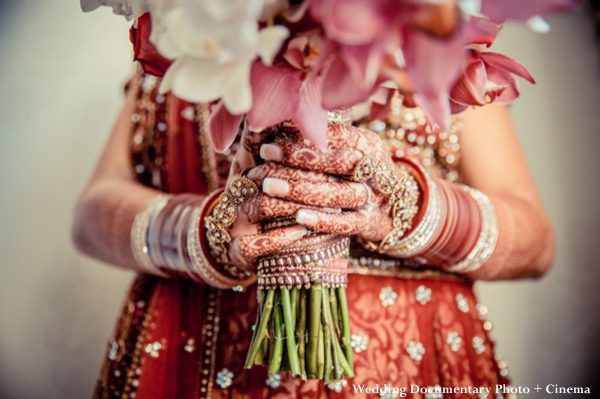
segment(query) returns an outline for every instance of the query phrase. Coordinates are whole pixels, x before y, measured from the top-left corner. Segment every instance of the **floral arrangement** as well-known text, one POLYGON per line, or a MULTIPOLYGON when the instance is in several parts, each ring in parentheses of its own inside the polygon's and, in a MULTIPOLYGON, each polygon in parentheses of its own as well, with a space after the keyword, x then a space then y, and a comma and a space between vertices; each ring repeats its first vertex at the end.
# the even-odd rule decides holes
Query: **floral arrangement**
MULTIPOLYGON (((406 106, 420 106, 434 123, 443 128, 448 127, 450 114, 491 103, 510 103, 520 95, 515 75, 535 84, 530 72, 511 58, 488 50, 506 19, 522 21, 540 31, 548 28, 541 16, 573 7, 579 0, 81 0, 83 11, 90 11, 102 5, 113 7, 114 12, 135 20, 132 38, 136 57, 147 72, 163 77, 159 91, 172 93, 189 102, 212 102, 209 128, 215 149, 222 152, 234 142, 244 117, 250 130, 257 132, 291 119, 304 136, 324 148, 328 122, 328 112, 366 103, 370 106, 369 118, 380 119, 388 113, 391 97, 399 90, 406 106)), ((259 310, 245 367, 267 364, 271 373, 289 369, 297 377, 330 381, 353 375, 353 363, 345 293, 348 239, 341 236, 316 235, 296 249, 292 246, 278 257, 261 260, 259 266, 259 310)))
POLYGON ((193 102, 214 102, 211 120, 211 136, 216 149, 221 152, 232 144, 242 119, 246 115, 249 129, 256 131, 292 118, 304 135, 318 145, 324 145, 327 125, 327 111, 343 108, 371 100, 371 117, 375 118, 385 112, 386 98, 396 88, 403 94, 407 105, 418 105, 442 128, 447 126, 450 114, 462 111, 469 106, 481 106, 491 102, 509 103, 519 96, 519 88, 514 74, 534 83, 534 79, 524 67, 506 56, 488 51, 506 19, 525 21, 539 30, 547 29, 541 16, 574 7, 579 0, 235 0, 225 1, 203 0, 81 0, 83 11, 90 11, 102 5, 111 6, 115 13, 137 20, 137 28, 148 35, 155 49, 138 49, 159 54, 136 54, 137 58, 152 59, 147 71, 164 76, 160 91, 171 91, 181 98, 193 102))

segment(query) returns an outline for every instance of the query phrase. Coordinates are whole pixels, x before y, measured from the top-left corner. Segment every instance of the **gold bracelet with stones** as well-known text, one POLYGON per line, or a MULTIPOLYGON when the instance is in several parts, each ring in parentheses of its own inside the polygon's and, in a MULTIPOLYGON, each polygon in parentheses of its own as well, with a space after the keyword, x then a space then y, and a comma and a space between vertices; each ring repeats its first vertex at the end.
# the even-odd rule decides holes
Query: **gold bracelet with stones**
POLYGON ((251 180, 242 176, 233 181, 229 190, 223 193, 219 198, 215 207, 205 221, 206 235, 209 247, 210 253, 214 260, 221 265, 233 275, 241 277, 247 273, 230 262, 228 254, 227 244, 232 241, 228 229, 234 223, 238 213, 238 206, 249 200, 258 194, 259 190, 257 185, 251 180))

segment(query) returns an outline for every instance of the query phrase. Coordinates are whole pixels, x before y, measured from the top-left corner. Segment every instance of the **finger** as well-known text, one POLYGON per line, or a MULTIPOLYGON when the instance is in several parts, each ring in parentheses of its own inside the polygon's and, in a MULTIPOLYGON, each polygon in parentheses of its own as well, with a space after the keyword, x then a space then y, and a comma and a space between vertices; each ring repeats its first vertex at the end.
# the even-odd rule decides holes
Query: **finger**
POLYGON ((260 152, 261 157, 268 161, 280 162, 284 165, 294 168, 316 171, 317 172, 341 175, 350 175, 353 170, 363 156, 363 152, 351 147, 338 147, 328 146, 327 151, 321 151, 312 144, 306 145, 287 140, 280 143, 274 144, 266 144, 261 147, 260 152))
POLYGON ((266 178, 274 178, 290 180, 300 180, 321 181, 325 182, 331 179, 332 176, 322 173, 287 167, 278 163, 271 162, 267 162, 250 170, 247 174, 248 178, 255 181, 261 181, 266 178))
POLYGON ((306 235, 308 231, 304 226, 294 226, 275 229, 263 234, 256 234, 237 237, 232 244, 232 252, 238 251, 246 259, 252 259, 269 254, 285 247, 293 243, 306 235))
POLYGON ((249 223, 256 223, 263 220, 278 217, 294 216, 299 209, 307 207, 305 205, 272 197, 263 193, 259 193, 258 195, 241 205, 241 211, 247 216, 249 223))
POLYGON ((367 200, 367 188, 364 184, 341 181, 336 183, 330 182, 317 182, 302 180, 287 180, 272 178, 264 178, 262 185, 263 192, 269 195, 303 204, 314 206, 347 209, 355 209, 365 204, 367 200))
POLYGON ((346 235, 356 235, 366 228, 366 213, 359 211, 354 211, 338 213, 330 213, 319 211, 306 209, 302 209, 297 212, 296 219, 297 223, 318 231, 346 235))

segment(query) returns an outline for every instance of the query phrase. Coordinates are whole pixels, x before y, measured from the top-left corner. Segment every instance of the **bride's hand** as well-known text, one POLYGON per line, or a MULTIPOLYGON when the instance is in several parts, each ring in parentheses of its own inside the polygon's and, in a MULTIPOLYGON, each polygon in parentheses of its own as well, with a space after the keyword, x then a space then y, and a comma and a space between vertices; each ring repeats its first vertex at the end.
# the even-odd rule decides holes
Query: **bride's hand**
MULTIPOLYGON (((263 233, 261 227, 261 221, 281 217, 293 217, 302 205, 283 199, 270 197, 259 190, 258 194, 238 207, 236 220, 229 230, 231 238, 228 247, 229 260, 238 266, 251 271, 255 270, 258 258, 267 255, 283 248, 302 238, 307 232, 306 227, 297 225, 277 228, 263 233)), ((226 190, 230 189, 232 183, 243 176, 255 182, 260 189, 264 178, 299 179, 297 178, 312 179, 319 181, 327 181, 327 175, 291 169, 278 164, 270 163, 255 167, 254 156, 249 150, 248 146, 244 145, 236 154, 231 169, 229 178, 226 186, 226 190)))
POLYGON ((266 166, 275 163, 295 171, 298 177, 302 172, 308 176, 330 175, 326 180, 291 178, 284 176, 270 176, 262 182, 262 191, 274 200, 290 201, 296 211, 296 219, 298 223, 318 231, 360 236, 371 241, 379 241, 392 230, 392 222, 388 200, 389 195, 381 193, 371 178, 364 183, 357 183, 348 181, 364 156, 369 155, 373 161, 372 168, 381 160, 394 169, 396 167, 390 156, 384 149, 378 136, 371 131, 350 126, 335 125, 329 128, 325 151, 319 150, 307 140, 298 135, 281 142, 261 145, 260 156, 267 161, 266 166), (342 212, 332 212, 333 208, 342 212))

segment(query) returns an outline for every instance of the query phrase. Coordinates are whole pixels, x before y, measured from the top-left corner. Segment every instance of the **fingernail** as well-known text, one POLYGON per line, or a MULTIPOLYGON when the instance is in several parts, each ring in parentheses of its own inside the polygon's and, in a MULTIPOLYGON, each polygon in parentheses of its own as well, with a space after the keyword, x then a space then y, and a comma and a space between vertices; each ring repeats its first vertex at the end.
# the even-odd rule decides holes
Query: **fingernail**
POLYGON ((335 208, 325 207, 324 206, 323 211, 330 213, 341 213, 342 211, 342 209, 340 208, 335 208))
POLYGON ((306 210, 302 209, 297 212, 296 219, 297 223, 306 225, 310 226, 314 226, 318 222, 318 218, 314 211, 306 210))
POLYGON ((271 144, 265 144, 261 146, 260 151, 260 155, 264 160, 277 161, 281 161, 283 154, 282 150, 279 146, 271 144))
POLYGON ((296 226, 289 228, 286 232, 286 238, 289 240, 296 240, 301 238, 306 235, 307 231, 306 227, 300 226, 296 226))
POLYGON ((275 195, 284 196, 290 194, 290 187, 288 182, 284 180, 275 178, 265 178, 262 183, 262 188, 264 193, 271 195, 275 195))

